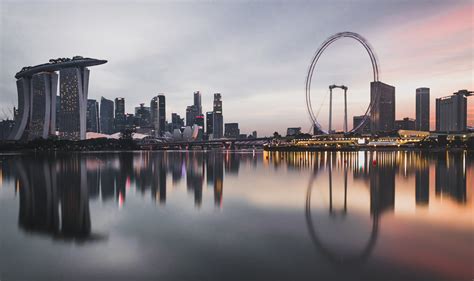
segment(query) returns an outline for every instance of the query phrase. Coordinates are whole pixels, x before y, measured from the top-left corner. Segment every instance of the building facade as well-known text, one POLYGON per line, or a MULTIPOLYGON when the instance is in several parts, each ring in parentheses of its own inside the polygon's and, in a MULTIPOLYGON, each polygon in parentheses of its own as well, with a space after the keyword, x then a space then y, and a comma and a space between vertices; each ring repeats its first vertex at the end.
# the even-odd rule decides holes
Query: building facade
POLYGON ((238 123, 226 123, 225 126, 225 132, 224 136, 227 138, 238 138, 240 134, 239 126, 238 123))
POLYGON ((166 102, 165 95, 161 94, 159 95, 158 96, 158 130, 159 136, 163 136, 166 130, 166 102))
POLYGON ((104 134, 113 134, 114 132, 114 102, 111 100, 101 97, 100 108, 100 132, 104 134))
POLYGON ((59 70, 60 78, 60 94, 61 98, 60 111, 60 133, 59 135, 61 139, 78 140, 84 140, 86 137, 86 117, 87 101, 89 77, 89 71, 87 68, 79 67, 74 67, 59 70))
POLYGON ((197 91, 193 93, 194 103, 195 109, 196 107, 197 115, 201 115, 202 113, 201 93, 198 91, 197 91))
POLYGON ((89 132, 100 132, 99 111, 99 103, 94 99, 88 99, 87 102, 86 123, 86 131, 89 132))
POLYGON ((117 132, 121 132, 125 129, 127 122, 126 116, 125 113, 125 99, 120 97, 115 99, 115 110, 114 127, 114 131, 117 132))
POLYGON ((370 118, 371 124, 371 132, 374 134, 382 132, 389 132, 394 130, 395 116, 395 87, 392 86, 379 81, 371 82, 371 103, 373 106, 371 110, 371 114, 370 118))
POLYGON ((211 110, 210 112, 206 112, 206 135, 209 137, 207 138, 212 138, 213 130, 213 113, 211 110))
MULTIPOLYGON (((370 116, 366 121, 364 125, 363 124, 361 128, 359 128, 358 133, 365 134, 371 133, 370 132, 370 116)), ((364 121, 365 115, 361 115, 359 116, 353 116, 353 129, 357 128, 360 124, 364 121)))
POLYGON ((416 122, 415 126, 416 130, 423 131, 430 131, 430 88, 416 88, 416 117, 415 122, 416 122))
POLYGON ((459 132, 466 131, 467 127, 467 97, 460 91, 450 96, 440 98, 436 99, 436 131, 441 132, 459 132))
POLYGON ((221 94, 219 93, 215 93, 214 95, 213 108, 213 137, 214 139, 218 139, 223 137, 223 116, 222 105, 221 94))
POLYGON ((416 123, 415 119, 411 119, 411 118, 406 117, 401 120, 396 120, 395 123, 395 129, 398 130, 415 130, 416 128, 416 123))
POLYGON ((152 123, 151 112, 151 111, 150 107, 146 107, 142 102, 139 107, 135 107, 135 116, 137 125, 141 128, 150 128, 152 123))

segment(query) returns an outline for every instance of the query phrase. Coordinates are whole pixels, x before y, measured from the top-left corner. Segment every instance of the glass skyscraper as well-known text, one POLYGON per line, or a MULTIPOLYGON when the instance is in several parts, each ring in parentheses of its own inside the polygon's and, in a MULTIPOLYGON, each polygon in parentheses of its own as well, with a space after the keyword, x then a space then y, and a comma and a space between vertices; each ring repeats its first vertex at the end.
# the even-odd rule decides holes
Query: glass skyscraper
POLYGON ((214 95, 213 110, 213 137, 214 139, 218 139, 223 137, 223 122, 222 105, 221 94, 219 93, 215 93, 214 95))
POLYGON ((416 130, 425 131, 429 131, 430 129, 430 88, 416 88, 416 117, 415 124, 416 130))
POLYGON ((111 100, 101 97, 100 108, 100 132, 104 134, 110 134, 114 133, 114 102, 111 100))
POLYGON ((86 67, 73 67, 60 70, 60 93, 61 97, 60 114, 60 138, 74 140, 82 140, 86 138, 86 113, 88 89, 89 71, 86 67))
POLYGON ((371 103, 374 103, 371 112, 370 121, 371 123, 370 128, 372 133, 387 132, 394 130, 395 120, 395 87, 378 81, 376 82, 371 82, 371 103))

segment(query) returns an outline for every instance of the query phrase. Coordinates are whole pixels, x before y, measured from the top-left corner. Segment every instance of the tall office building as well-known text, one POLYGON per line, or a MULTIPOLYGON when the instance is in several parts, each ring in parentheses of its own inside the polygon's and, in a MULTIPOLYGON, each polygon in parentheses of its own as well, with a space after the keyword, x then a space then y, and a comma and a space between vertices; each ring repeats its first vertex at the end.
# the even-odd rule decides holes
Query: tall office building
POLYGON ((172 113, 171 116, 171 121, 173 132, 176 129, 182 129, 180 128, 184 127, 184 122, 183 118, 181 118, 179 114, 175 113, 172 113))
POLYGON ((151 111, 150 107, 146 107, 144 103, 141 103, 139 107, 135 107, 135 119, 137 124, 135 124, 141 128, 148 128, 152 125, 151 119, 152 121, 151 115, 151 111))
POLYGON ((461 132, 467 130, 467 99, 464 91, 461 90, 456 93, 450 96, 440 98, 436 99, 436 130, 440 132, 461 132))
POLYGON ((206 112, 206 133, 208 137, 211 137, 213 133, 213 113, 212 111, 210 112, 206 112))
POLYGON ((114 132, 114 102, 103 97, 101 97, 100 108, 100 132, 106 134, 113 134, 114 132))
POLYGON ((86 131, 89 132, 100 132, 99 126, 99 106, 98 102, 94 99, 88 99, 87 102, 86 123, 86 131))
POLYGON ((163 136, 166 130, 166 104, 165 95, 161 94, 159 95, 158 96, 158 131, 160 136, 163 136))
POLYGON ((370 118, 371 124, 371 133, 388 132, 394 130, 395 116, 395 87, 392 86, 379 81, 375 82, 371 82, 371 102, 373 105, 370 118))
POLYGON ((202 108, 201 97, 201 93, 199 91, 195 91, 193 95, 194 95, 194 105, 196 109, 197 113, 196 115, 201 115, 202 113, 202 108))
POLYGON ((74 140, 84 140, 86 137, 86 113, 89 78, 89 70, 84 67, 73 67, 59 70, 60 76, 60 93, 61 97, 60 120, 60 138, 74 140))
POLYGON ((416 88, 416 113, 415 126, 416 130, 425 131, 430 131, 430 88, 416 88))
POLYGON ((114 123, 115 128, 114 132, 120 132, 124 130, 126 125, 125 106, 125 102, 124 98, 116 98, 115 101, 115 125, 114 123))
POLYGON ((198 125, 198 135, 197 139, 201 140, 203 138, 204 132, 204 115, 200 114, 201 115, 197 115, 195 121, 196 125, 198 125))
POLYGON ((225 126, 225 137, 228 138, 238 138, 240 134, 239 126, 238 123, 226 123, 225 126))
POLYGON ((193 126, 196 122, 196 116, 200 114, 198 114, 198 109, 195 105, 191 105, 186 108, 186 126, 193 126))
POLYGON ((222 105, 221 94, 219 93, 215 93, 214 95, 213 110, 213 137, 214 139, 218 139, 223 137, 223 120, 222 105))
POLYGON ((150 105, 151 121, 152 127, 155 132, 155 136, 157 136, 159 135, 158 130, 159 132, 159 125, 158 106, 158 97, 156 96, 152 98, 151 102, 150 100, 150 105))

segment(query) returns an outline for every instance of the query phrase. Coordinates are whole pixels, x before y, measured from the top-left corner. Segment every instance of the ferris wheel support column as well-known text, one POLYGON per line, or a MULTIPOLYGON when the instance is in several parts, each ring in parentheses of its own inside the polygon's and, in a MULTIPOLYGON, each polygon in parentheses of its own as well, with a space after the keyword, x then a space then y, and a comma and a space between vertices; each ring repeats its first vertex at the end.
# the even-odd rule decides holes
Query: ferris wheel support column
POLYGON ((345 87, 344 90, 344 132, 347 133, 348 131, 347 114, 347 87, 345 87))
POLYGON ((328 132, 331 133, 332 131, 332 87, 330 86, 330 95, 329 112, 329 128, 328 132))

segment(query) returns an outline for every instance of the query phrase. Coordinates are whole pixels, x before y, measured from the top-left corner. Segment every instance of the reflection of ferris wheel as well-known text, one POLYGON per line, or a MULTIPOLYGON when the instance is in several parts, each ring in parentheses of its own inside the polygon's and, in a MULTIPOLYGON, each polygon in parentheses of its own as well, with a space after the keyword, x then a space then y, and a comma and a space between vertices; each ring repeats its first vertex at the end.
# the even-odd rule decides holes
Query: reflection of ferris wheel
MULTIPOLYGON (((328 132, 324 131, 318 121, 316 116, 313 111, 311 100, 311 83, 314 71, 317 63, 320 57, 323 53, 326 48, 334 42, 342 38, 350 38, 354 39, 360 43, 366 50, 369 55, 371 61, 373 72, 373 76, 374 82, 379 81, 379 69, 376 56, 371 47, 365 38, 358 34, 353 32, 342 32, 333 35, 326 39, 316 52, 312 60, 307 74, 306 81, 306 102, 307 108, 312 124, 315 128, 315 130, 327 134, 328 132)), ((376 101, 374 98, 370 103, 364 115, 362 122, 351 130, 348 132, 357 132, 368 122, 370 112, 376 101)), ((345 123, 345 131, 347 131, 347 114, 346 112, 345 123)), ((374 96, 378 97, 376 92, 374 96)), ((374 89, 377 91, 377 87, 374 89)), ((331 123, 331 116, 330 121, 331 123)))
MULTIPOLYGON (((316 229, 311 213, 311 196, 315 178, 317 177, 313 174, 309 182, 307 189, 305 211, 306 224, 312 241, 317 250, 326 256, 330 262, 337 265, 354 266, 361 264, 369 257, 373 250, 378 236, 379 220, 379 212, 375 212, 374 216, 372 219, 372 226, 370 236, 362 251, 356 254, 345 256, 338 254, 333 250, 326 246, 324 244, 318 235, 316 229)), ((345 180, 344 197, 344 216, 347 211, 347 205, 346 201, 347 195, 347 180, 345 180)), ((330 214, 333 214, 332 203, 332 196, 330 195, 330 214)), ((330 173, 330 194, 332 189, 331 180, 332 177, 330 173)))

